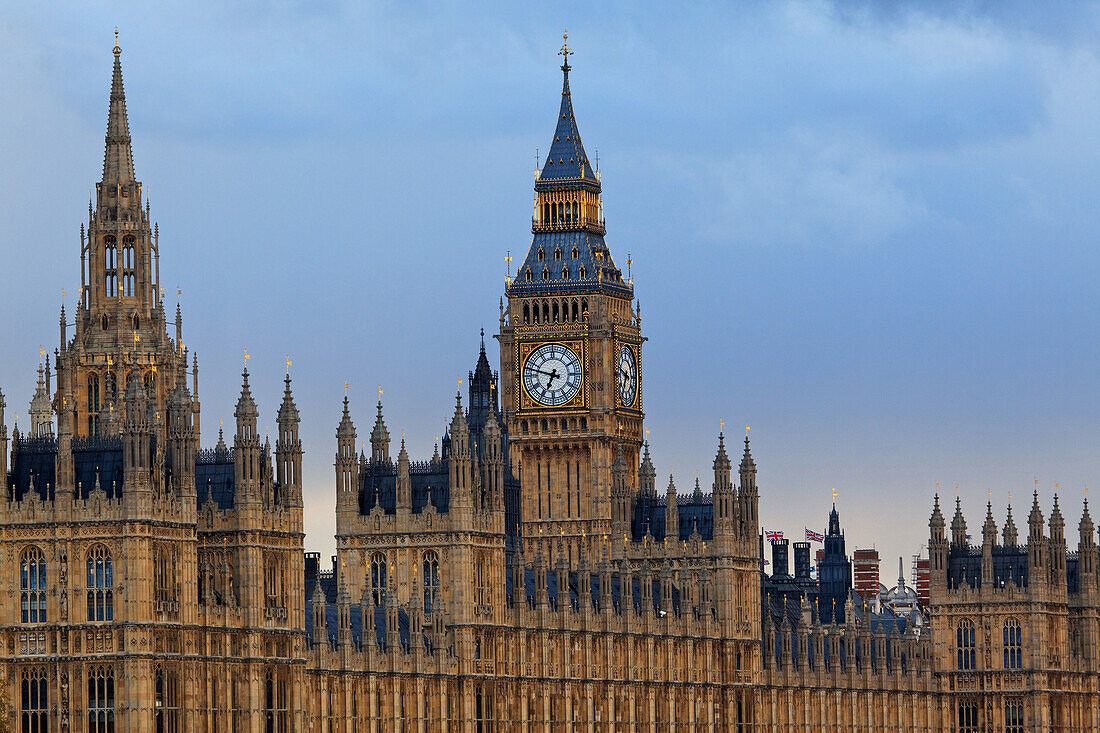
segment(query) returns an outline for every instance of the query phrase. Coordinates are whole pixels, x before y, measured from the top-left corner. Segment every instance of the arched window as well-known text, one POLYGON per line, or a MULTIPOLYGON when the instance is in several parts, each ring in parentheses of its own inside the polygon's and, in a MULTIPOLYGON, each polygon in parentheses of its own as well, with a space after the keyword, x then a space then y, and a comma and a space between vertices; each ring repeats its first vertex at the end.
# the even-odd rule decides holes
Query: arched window
POLYGON ((96 545, 88 552, 86 565, 87 571, 87 621, 113 621, 113 574, 112 559, 110 553, 104 545, 96 545))
POLYGON ((528 268, 525 273, 525 281, 530 282, 531 280, 531 272, 529 268, 528 268))
POLYGON ((572 259, 576 260, 579 256, 579 253, 578 248, 574 246, 572 250, 572 259))
POLYGON ((288 729, 288 712, 286 682, 270 668, 265 675, 265 733, 286 733, 288 729))
POLYGON ((1005 622, 1003 629, 1003 660, 1005 669, 1020 669, 1022 665, 1022 639, 1021 630, 1018 620, 1011 618, 1005 622))
POLYGON ((559 303, 555 300, 552 305, 552 319, 555 323, 559 321, 559 303))
POLYGON ((372 602, 375 607, 380 606, 384 604, 386 595, 387 579, 387 566, 386 559, 383 553, 379 552, 375 552, 371 557, 370 570, 370 575, 372 602))
POLYGON ((140 329, 140 319, 138 315, 134 314, 132 318, 132 328, 136 331, 140 329))
POLYGON ((976 701, 972 699, 966 699, 958 701, 958 725, 956 729, 960 733, 977 733, 979 724, 978 719, 979 709, 976 701))
POLYGON ((98 433, 100 402, 100 390, 99 375, 95 373, 89 373, 87 380, 87 400, 88 422, 88 433, 91 437, 98 433))
POLYGON ((578 320, 578 302, 574 299, 571 303, 571 318, 574 323, 578 320))
POLYGON ((174 670, 158 666, 155 671, 154 680, 155 708, 155 729, 157 733, 177 733, 180 729, 179 718, 180 714, 178 676, 174 670))
POLYGON ((154 553, 155 599, 159 611, 171 613, 178 609, 177 602, 176 553, 174 548, 170 546, 158 546, 154 553))
POLYGON ((45 559, 41 551, 36 547, 30 547, 22 552, 20 568, 20 592, 21 623, 43 623, 47 621, 46 581, 46 566, 45 559))
POLYGON ((1023 705, 1022 700, 1010 698, 1005 701, 1004 707, 1005 733, 1024 733, 1025 728, 1024 724, 1023 705))
POLYGON ((549 272, 548 268, 544 267, 542 273, 542 278, 544 281, 549 280, 549 272))
POLYGON ((107 297, 115 297, 117 294, 117 246, 115 237, 111 236, 107 236, 104 241, 104 253, 105 293, 107 297))
POLYGON ((523 308, 523 324, 530 324, 530 311, 529 304, 524 303, 523 308))
POLYGON ((569 272, 568 267, 563 267, 562 270, 562 276, 561 274, 562 279, 568 279, 569 277, 569 272))
POLYGON ((107 331, 109 328, 109 317, 107 314, 103 314, 101 322, 101 327, 103 331, 107 331))
POLYGON ((27 667, 22 670, 21 679, 21 701, 20 730, 25 732, 44 733, 48 732, 48 723, 47 712, 48 708, 47 675, 44 667, 27 667))
POLYGON ((433 551, 428 551, 424 553, 423 562, 424 606, 424 612, 426 616, 430 616, 435 605, 440 586, 439 573, 439 562, 437 553, 433 551))
POLYGON ((88 669, 87 676, 87 733, 114 733, 115 727, 114 705, 115 701, 113 672, 110 666, 97 665, 88 669))
POLYGON ((586 268, 582 265, 579 269, 579 278, 582 279, 586 278, 586 268))
POLYGON ((559 262, 562 258, 562 252, 559 246, 555 250, 555 260, 559 262))
POLYGON ((267 553, 264 560, 264 570, 265 608, 276 608, 284 606, 283 579, 278 557, 272 553, 267 553))
POLYGON ((975 667, 975 632, 973 624, 970 620, 965 619, 960 621, 957 627, 956 645, 957 657, 957 670, 973 670, 975 667))
POLYGON ((537 260, 541 263, 544 259, 544 250, 540 248, 537 253, 537 260))

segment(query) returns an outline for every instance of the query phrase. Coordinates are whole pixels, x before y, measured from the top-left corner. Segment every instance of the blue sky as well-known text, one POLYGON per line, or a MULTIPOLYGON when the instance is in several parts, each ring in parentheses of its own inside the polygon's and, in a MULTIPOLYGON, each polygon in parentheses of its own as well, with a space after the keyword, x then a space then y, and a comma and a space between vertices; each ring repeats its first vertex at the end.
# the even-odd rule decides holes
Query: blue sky
POLYGON ((1100 160, 1100 10, 1095 3, 856 3, 521 3, 227 3, 8 5, 0 15, 0 201, 0 308, 4 323, 0 381, 11 411, 26 411, 40 344, 55 347, 60 288, 78 289, 78 229, 101 167, 114 26, 119 26, 136 168, 160 225, 163 280, 182 288, 186 342, 200 356, 204 443, 213 443, 219 417, 230 421, 246 347, 263 422, 274 424, 286 354, 291 356, 306 452, 308 549, 332 551, 334 434, 346 378, 360 436, 368 434, 378 384, 383 385, 390 434, 405 432, 413 454, 426 455, 449 414, 456 375, 473 368, 480 327, 495 330, 507 250, 520 257, 528 245, 536 149, 547 150, 559 99, 561 30, 569 29, 574 103, 587 152, 601 160, 609 245, 621 267, 630 253, 646 331, 644 390, 655 461, 684 488, 709 473, 719 423, 752 425, 764 524, 795 535, 824 523, 834 485, 850 547, 876 545, 888 580, 896 557, 921 548, 937 481, 949 499, 958 483, 972 534, 979 535, 988 490, 1000 525, 1010 491, 1021 517, 1037 477, 1045 513, 1058 481, 1068 524, 1076 528, 1085 484, 1098 482, 1098 199, 1100 160))

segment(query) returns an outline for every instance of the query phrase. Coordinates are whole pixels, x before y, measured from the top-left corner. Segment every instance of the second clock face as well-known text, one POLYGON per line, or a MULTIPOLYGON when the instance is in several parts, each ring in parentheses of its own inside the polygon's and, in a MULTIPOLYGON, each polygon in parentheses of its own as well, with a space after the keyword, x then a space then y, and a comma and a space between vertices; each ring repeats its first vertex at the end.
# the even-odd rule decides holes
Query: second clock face
POLYGON ((625 407, 634 407, 637 395, 637 372, 634 352, 628 345, 623 345, 620 350, 618 366, 618 377, 621 403, 625 407))
POLYGON ((523 379, 526 390, 531 398, 543 406, 552 407, 560 406, 572 400, 580 390, 582 383, 582 366, 580 358, 573 350, 563 344, 547 343, 534 350, 528 357, 523 368, 523 379))

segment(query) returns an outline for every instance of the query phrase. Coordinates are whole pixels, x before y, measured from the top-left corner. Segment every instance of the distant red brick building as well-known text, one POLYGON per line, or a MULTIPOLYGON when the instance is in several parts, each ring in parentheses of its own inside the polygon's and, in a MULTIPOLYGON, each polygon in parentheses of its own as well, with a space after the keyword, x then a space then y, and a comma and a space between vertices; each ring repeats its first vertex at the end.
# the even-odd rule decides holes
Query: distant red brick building
POLYGON ((880 557, 878 551, 874 549, 856 549, 853 558, 854 583, 853 588, 866 600, 871 601, 877 597, 879 590, 879 567, 880 557))

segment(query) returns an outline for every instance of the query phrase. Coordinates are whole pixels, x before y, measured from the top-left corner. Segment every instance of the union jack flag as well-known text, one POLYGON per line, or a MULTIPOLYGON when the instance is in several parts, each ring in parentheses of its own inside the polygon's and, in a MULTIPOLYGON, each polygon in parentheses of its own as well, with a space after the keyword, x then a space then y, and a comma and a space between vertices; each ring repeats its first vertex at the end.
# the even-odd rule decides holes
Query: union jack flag
POLYGON ((774 543, 783 539, 783 531, 772 531, 766 531, 766 538, 769 542, 774 543))
POLYGON ((823 534, 809 529, 805 529, 805 539, 809 541, 814 541, 822 543, 824 542, 824 536, 823 534))

